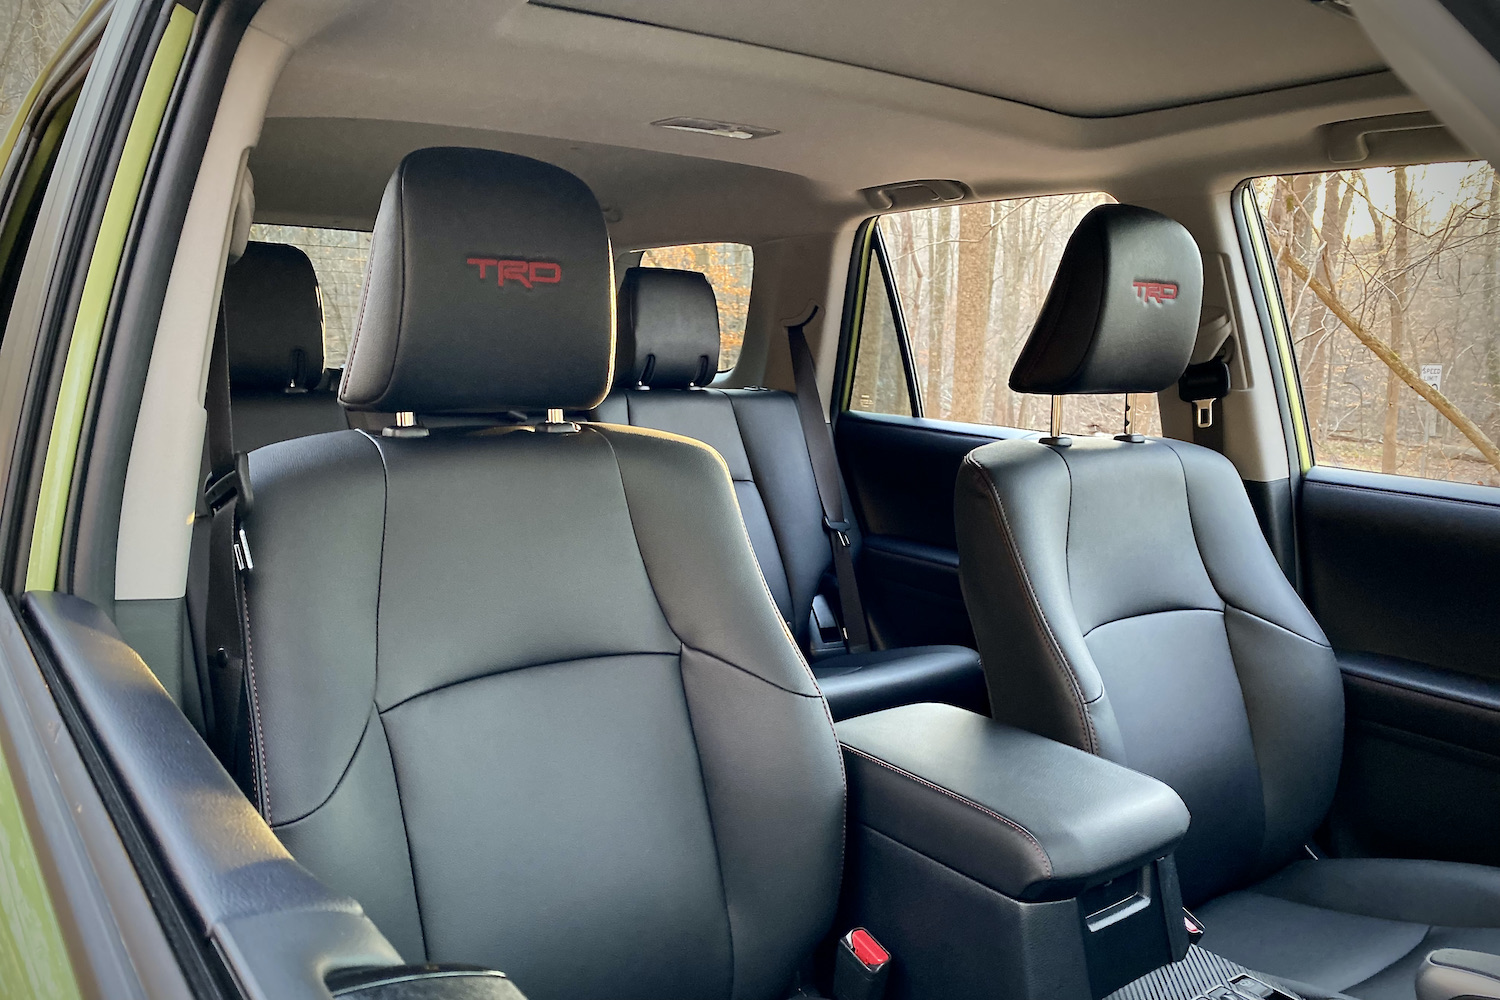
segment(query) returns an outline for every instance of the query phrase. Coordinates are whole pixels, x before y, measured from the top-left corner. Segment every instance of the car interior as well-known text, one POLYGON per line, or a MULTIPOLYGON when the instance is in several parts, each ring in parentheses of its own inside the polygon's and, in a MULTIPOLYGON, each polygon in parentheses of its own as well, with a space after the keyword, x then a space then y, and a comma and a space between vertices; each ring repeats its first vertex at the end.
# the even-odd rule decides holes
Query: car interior
MULTIPOLYGON (((70 832, 44 868, 82 995, 129 996, 725 1000, 1500 1000, 1500 229, 1499 128, 1441 66, 1483 86, 1500 67, 1500 19, 1481 2, 1430 0, 1425 22, 1393 0, 693 3, 676 0, 123 0, 94 12, 24 174, 7 174, 0 385, 8 610, 0 626, 0 773, 43 774, 70 832), (94 292, 111 218, 124 250, 94 292), (117 209, 128 164, 145 178, 117 209)), ((63 829, 32 792, 32 830, 63 829)))

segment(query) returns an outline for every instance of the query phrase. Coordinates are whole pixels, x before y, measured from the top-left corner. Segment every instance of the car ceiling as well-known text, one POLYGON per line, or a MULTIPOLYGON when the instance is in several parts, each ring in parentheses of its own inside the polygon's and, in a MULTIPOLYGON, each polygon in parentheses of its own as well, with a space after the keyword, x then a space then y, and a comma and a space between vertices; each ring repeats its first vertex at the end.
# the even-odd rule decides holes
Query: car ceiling
POLYGON ((266 0, 254 24, 294 48, 272 95, 261 143, 251 158, 263 220, 369 226, 391 167, 409 149, 448 142, 506 149, 559 163, 586 179, 611 211, 616 239, 634 245, 702 238, 756 240, 831 229, 870 210, 860 189, 918 178, 957 178, 981 196, 1104 188, 1231 183, 1250 173, 1325 160, 1322 130, 1330 122, 1423 109, 1384 66, 1352 19, 1304 0, 924 0, 827 0, 812 5, 788 0, 566 0, 569 9, 518 0, 266 0), (669 131, 649 124, 678 115, 776 128, 778 135, 747 141, 669 131))

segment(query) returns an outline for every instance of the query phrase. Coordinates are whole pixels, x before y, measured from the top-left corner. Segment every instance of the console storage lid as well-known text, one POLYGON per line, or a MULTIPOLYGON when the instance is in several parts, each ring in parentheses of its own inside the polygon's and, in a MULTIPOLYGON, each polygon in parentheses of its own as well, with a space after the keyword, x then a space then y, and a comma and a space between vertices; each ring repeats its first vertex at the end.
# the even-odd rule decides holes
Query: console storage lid
POLYGON ((948 705, 917 704, 845 720, 835 726, 847 760, 851 813, 857 821, 1011 898, 1026 901, 1074 898, 1085 888, 1168 855, 1188 830, 1189 812, 1178 795, 1164 783, 1085 752, 948 705))

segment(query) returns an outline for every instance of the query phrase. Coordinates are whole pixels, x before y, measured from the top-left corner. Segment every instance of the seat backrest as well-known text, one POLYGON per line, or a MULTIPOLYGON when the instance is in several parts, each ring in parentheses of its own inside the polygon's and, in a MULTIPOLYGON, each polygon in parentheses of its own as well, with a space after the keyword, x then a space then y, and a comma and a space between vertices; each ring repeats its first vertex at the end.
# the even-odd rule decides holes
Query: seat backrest
MULTIPOLYGON (((245 576, 250 730, 258 804, 295 857, 330 885, 357 898, 407 959, 469 962, 505 970, 532 1000, 687 997, 776 998, 831 923, 840 879, 844 800, 840 757, 825 704, 761 583, 722 461, 702 445, 661 433, 599 424, 496 425, 357 429, 274 444, 250 455, 253 503, 243 521, 255 564, 245 576)), ((489 151, 435 148, 408 155, 386 189, 372 242, 366 299, 340 394, 346 405, 377 411, 455 416, 592 408, 606 394, 613 346, 609 241, 597 201, 573 175, 533 160, 489 151)))
MULTIPOLYGON (((1178 441, 1122 437, 1113 439, 1011 440, 983 446, 967 458, 960 473, 956 504, 961 576, 997 718, 1086 749, 1169 782, 1189 806, 1193 826, 1177 857, 1188 905, 1238 886, 1292 858, 1331 805, 1342 744, 1342 688, 1328 641, 1277 566, 1232 464, 1213 451, 1178 441)), ((1048 300, 1010 380, 1013 390, 1038 393, 1155 392, 1173 386, 1187 364, 1199 321, 1202 258, 1187 231, 1170 219, 1130 206, 1104 206, 1086 217, 1068 245, 1048 300), (1141 295, 1142 284, 1171 286, 1176 297, 1141 295)))
POLYGON ((241 257, 227 269, 222 296, 230 371, 232 418, 236 451, 247 452, 264 445, 301 436, 345 429, 349 426, 335 393, 324 387, 323 346, 324 320, 317 276, 305 252, 288 244, 248 241, 241 257))
POLYGON ((714 291, 705 276, 694 271, 638 267, 627 270, 621 285, 617 314, 619 327, 614 391, 594 413, 598 419, 675 433, 704 442, 720 453, 729 468, 750 540, 777 607, 799 642, 807 640, 812 603, 832 562, 813 470, 794 395, 772 389, 707 389, 719 350, 720 331, 714 291))

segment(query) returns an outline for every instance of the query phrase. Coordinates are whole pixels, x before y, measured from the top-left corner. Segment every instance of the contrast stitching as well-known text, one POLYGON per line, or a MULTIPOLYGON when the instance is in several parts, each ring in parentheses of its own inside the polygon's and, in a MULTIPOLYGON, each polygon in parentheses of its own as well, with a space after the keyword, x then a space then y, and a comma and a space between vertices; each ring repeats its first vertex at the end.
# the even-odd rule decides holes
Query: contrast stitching
POLYGON ((1324 649, 1332 649, 1331 644, 1307 636, 1296 630, 1249 611, 1239 606, 1225 601, 1225 610, 1233 610, 1253 619, 1264 623, 1297 638, 1324 649))
POLYGON ((243 594, 241 602, 246 648, 246 673, 256 749, 252 755, 253 775, 263 818, 269 822, 271 818, 268 771, 263 728, 255 674, 248 594, 243 594))
POLYGON ((1001 529, 1007 552, 1018 575, 1025 587, 1028 598, 1027 606, 1038 629, 1046 638, 1049 651, 1052 655, 1060 672, 1067 681, 1074 700, 1074 709, 1080 720, 1087 751, 1099 754, 1099 746, 1094 726, 1087 712, 1085 700, 1076 675, 1068 663, 1057 639, 1040 607, 1040 603, 1019 552, 995 485, 983 468, 971 458, 966 458, 964 463, 973 469, 980 480, 1001 529))
POLYGON ((367 725, 362 731, 355 747, 333 787, 325 798, 299 816, 276 821, 275 827, 285 827, 308 818, 325 807, 340 790, 352 769, 353 762, 358 755, 369 732, 370 721, 367 717, 367 725))
POLYGON ((1045 850, 1033 833, 1017 822, 969 798, 930 781, 902 768, 843 742, 844 749, 893 772, 976 810, 1008 826, 1024 837, 1041 861, 1046 877, 1051 878, 1053 874, 1053 866, 1045 850))
MULTIPOLYGON (((811 682, 816 695, 805 695, 783 687, 756 673, 715 655, 688 645, 676 631, 663 609, 662 618, 684 649, 690 649, 742 672, 784 692, 802 697, 817 697, 821 702, 825 719, 837 746, 838 742, 837 732, 826 697, 824 697, 813 673, 783 618, 754 555, 754 548, 741 514, 739 522, 742 537, 756 567, 756 575, 770 610, 781 629, 782 633, 811 682)), ((841 779, 841 786, 845 791, 845 800, 841 815, 839 878, 841 887, 845 860, 847 833, 847 776, 842 753, 836 753, 841 779)), ((626 511, 636 538, 638 553, 641 548, 630 503, 629 492, 624 483, 617 452, 607 433, 594 429, 605 443, 614 459, 622 491, 626 501, 626 511)), ((705 444, 689 438, 674 435, 690 445, 708 452, 717 462, 731 483, 730 495, 738 512, 738 499, 734 494, 727 464, 719 454, 705 444)), ((644 552, 640 552, 642 564, 650 580, 650 571, 645 559, 644 552)))
POLYGON ((386 746, 387 757, 390 762, 390 773, 397 792, 396 799, 403 830, 403 838, 408 856, 408 865, 412 881, 413 899, 415 906, 424 957, 431 958, 427 948, 427 936, 418 881, 418 875, 412 851, 410 833, 405 814, 405 804, 402 796, 399 773, 383 719, 378 711, 375 711, 375 721, 380 725, 386 746))

